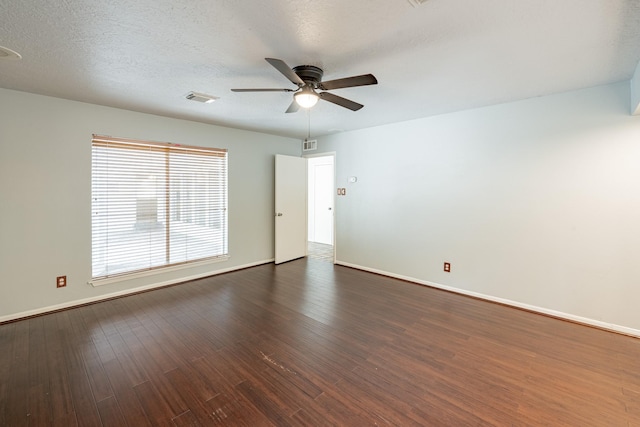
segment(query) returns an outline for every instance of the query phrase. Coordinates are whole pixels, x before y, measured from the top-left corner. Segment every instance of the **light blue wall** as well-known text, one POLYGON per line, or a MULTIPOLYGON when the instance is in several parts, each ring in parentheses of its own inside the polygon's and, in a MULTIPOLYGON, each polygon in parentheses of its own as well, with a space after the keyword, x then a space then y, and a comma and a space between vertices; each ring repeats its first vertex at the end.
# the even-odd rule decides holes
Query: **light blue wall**
POLYGON ((337 197, 336 215, 337 257, 338 262, 408 278, 568 317, 640 334, 640 117, 629 116, 629 83, 622 83, 317 138, 320 152, 336 152, 337 187, 347 187, 347 196, 337 197), (452 273, 443 272, 444 261, 452 263, 452 273), (348 176, 357 176, 357 183, 347 183, 348 176))
POLYGON ((274 154, 300 155, 300 144, 298 140, 168 118, 19 92, 0 89, 0 321, 35 312, 128 291, 141 287, 273 259, 274 154), (229 245, 230 259, 225 262, 93 288, 87 284, 91 274, 91 188, 91 138, 93 133, 121 137, 225 148, 229 149, 229 245), (67 288, 55 289, 55 277, 62 275, 69 277, 67 288))

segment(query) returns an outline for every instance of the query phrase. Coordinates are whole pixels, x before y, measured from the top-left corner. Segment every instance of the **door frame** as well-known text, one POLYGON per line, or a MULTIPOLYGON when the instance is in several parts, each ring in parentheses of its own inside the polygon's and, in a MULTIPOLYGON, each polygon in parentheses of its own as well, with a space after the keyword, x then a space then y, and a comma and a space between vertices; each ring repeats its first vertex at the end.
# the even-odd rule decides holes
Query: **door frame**
MULTIPOLYGON (((302 158, 303 157, 307 159, 311 158, 324 157, 333 157, 333 185, 334 187, 332 192, 333 202, 333 218, 332 216, 333 225, 332 230, 333 234, 332 238, 333 244, 333 263, 336 264, 337 242, 336 215, 337 206, 336 205, 336 201, 337 175, 337 154, 335 150, 330 152, 317 153, 307 154, 303 154, 302 158)), ((308 220, 309 212, 307 212, 307 222, 308 220)), ((307 187, 309 184, 307 182, 307 187)))

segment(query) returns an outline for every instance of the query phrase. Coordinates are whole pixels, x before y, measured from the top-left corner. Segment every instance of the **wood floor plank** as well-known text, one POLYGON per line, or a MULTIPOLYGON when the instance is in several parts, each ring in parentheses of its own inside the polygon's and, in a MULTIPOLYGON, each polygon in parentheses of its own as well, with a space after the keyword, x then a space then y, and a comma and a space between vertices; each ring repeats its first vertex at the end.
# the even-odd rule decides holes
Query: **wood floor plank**
POLYGON ((97 404, 98 409, 101 419, 103 427, 118 427, 128 425, 115 397, 111 396, 101 400, 97 404))
POLYGON ((303 403, 295 399, 288 390, 280 387, 280 384, 269 381, 263 372, 267 369, 271 369, 258 350, 244 346, 242 343, 238 343, 228 351, 224 350, 219 353, 229 362, 232 362, 241 370, 242 374, 246 379, 234 388, 241 391, 243 395, 248 401, 261 410, 270 408, 276 406, 279 412, 288 417, 297 411, 303 403), (250 397, 255 398, 261 398, 255 403, 250 397))
POLYGON ((8 384, 6 396, 6 400, 2 401, 4 407, 3 410, 7 423, 19 426, 28 425, 28 418, 29 410, 28 405, 29 381, 28 370, 29 332, 29 324, 27 320, 13 325, 14 332, 11 346, 7 347, 11 349, 11 358, 9 364, 9 369, 5 370, 5 378, 0 382, 8 384))
MULTIPOLYGON (((14 365, 12 361, 15 339, 16 323, 10 323, 0 327, 0 357, 0 402, 7 402, 9 398, 9 379, 14 365)), ((3 404, 0 404, 0 425, 7 425, 7 405, 3 404)))
POLYGON ((359 426, 370 425, 381 425, 381 420, 372 412, 367 413, 360 407, 353 405, 353 399, 349 399, 347 395, 340 393, 339 388, 334 390, 329 390, 330 394, 324 393, 317 397, 314 401, 314 407, 316 411, 324 413, 326 418, 339 425, 359 426))
POLYGON ((317 259, 302 259, 276 266, 269 264, 15 322, 0 325, 0 425, 15 426, 228 426, 359 426, 365 425, 502 426, 640 426, 640 340, 492 303, 339 266, 317 259))
POLYGON ((52 417, 54 423, 62 423, 70 419, 75 419, 75 416, 71 417, 74 412, 73 398, 71 390, 71 385, 67 368, 66 363, 68 347, 66 345, 67 340, 66 336, 72 332, 60 328, 58 324, 58 313, 54 313, 46 316, 44 322, 47 351, 47 355, 46 359, 48 363, 49 381, 48 391, 51 399, 52 417))
POLYGON ((151 380, 150 381, 146 381, 133 387, 134 390, 146 415, 147 419, 155 426, 172 425, 173 418, 186 411, 186 409, 178 414, 174 412, 169 404, 155 386, 151 380))
MULTIPOLYGON (((339 397, 343 402, 348 401, 351 407, 357 407, 361 411, 366 413, 371 417, 377 420, 374 422, 379 425, 404 426, 423 426, 422 422, 410 418, 411 405, 407 405, 399 404, 397 400, 393 400, 393 405, 380 404, 384 402, 376 385, 362 381, 356 376, 352 376, 339 382, 336 386, 340 391, 339 395, 334 394, 334 398, 339 397)), ((387 388, 381 395, 385 395, 390 391, 387 388)), ((335 419, 336 423, 341 419, 335 419)))
POLYGON ((48 425, 52 422, 51 401, 50 387, 47 357, 47 349, 44 331, 44 321, 45 317, 29 318, 29 358, 28 362, 29 376, 29 394, 28 403, 29 425, 48 425))
POLYGON ((30 427, 41 426, 48 426, 52 424, 52 415, 50 409, 50 401, 48 393, 45 389, 45 385, 41 384, 34 385, 30 387, 28 395, 29 408, 29 412, 27 416, 28 420, 28 424, 30 427))
POLYGON ((37 386, 48 387, 49 374, 47 369, 46 356, 47 351, 44 332, 44 326, 43 324, 45 317, 37 317, 28 320, 29 330, 28 342, 29 348, 28 352, 29 362, 29 387, 37 386))
POLYGON ((233 389, 235 385, 239 384, 243 380, 238 377, 233 377, 228 374, 232 371, 224 364, 224 359, 218 357, 217 352, 215 357, 209 356, 189 361, 185 368, 189 372, 195 372, 200 377, 200 381, 205 385, 206 389, 210 389, 216 392, 211 398, 223 393, 230 393, 233 389))
POLYGON ((417 373, 406 369, 407 367, 400 368, 393 362, 384 361, 380 364, 367 364, 354 370, 344 381, 358 381, 359 387, 368 391, 369 395, 383 394, 375 399, 378 405, 392 405, 395 409, 403 412, 411 419, 423 425, 483 425, 483 420, 474 413, 471 408, 464 407, 460 408, 457 401, 452 402, 448 397, 447 386, 436 381, 425 385, 423 381, 416 381, 417 373))
POLYGON ((187 411, 172 419, 173 423, 176 427, 200 427, 208 425, 206 424, 201 424, 196 417, 191 411, 187 411))
POLYGON ((326 414, 322 412, 317 411, 311 408, 307 407, 298 411, 291 417, 293 421, 296 425, 308 427, 328 427, 339 426, 344 425, 336 422, 327 418, 326 414))
POLYGON ((310 347, 301 342, 299 345, 282 343, 279 339, 274 339, 274 335, 270 334, 270 339, 264 338, 256 348, 268 350, 266 353, 260 350, 261 357, 270 365, 270 369, 277 368, 287 375, 287 381, 295 381, 298 387, 304 390, 306 394, 315 398, 324 388, 334 386, 342 377, 343 373, 358 365, 350 363, 345 363, 343 357, 338 357, 336 351, 330 354, 317 351, 316 346, 310 347))
POLYGON ((86 347, 92 345, 91 340, 86 336, 78 315, 78 311, 68 310, 56 314, 59 329, 68 332, 60 336, 60 341, 65 350, 65 366, 69 381, 69 387, 72 399, 73 407, 77 421, 80 425, 88 427, 99 427, 102 425, 85 366, 85 362, 83 352, 86 347))
POLYGON ((244 427, 261 426, 269 427, 277 425, 269 419, 264 416, 255 406, 251 404, 238 393, 234 392, 230 393, 220 393, 205 403, 213 420, 213 425, 220 426, 240 426, 244 427))
POLYGON ((163 345, 165 344, 161 339, 159 343, 152 335, 152 333, 157 330, 155 324, 151 321, 145 321, 142 327, 136 328, 133 333, 140 344, 144 349, 144 352, 152 357, 158 369, 162 372, 167 372, 180 366, 180 358, 174 356, 172 351, 168 351, 166 350, 172 346, 163 345))
POLYGON ((625 412, 635 417, 640 418, 640 390, 636 391, 637 390, 631 390, 623 387, 622 391, 624 396, 625 412))
MULTIPOLYGON (((205 402, 209 400, 221 392, 220 388, 214 387, 212 382, 206 375, 202 375, 191 365, 184 365, 171 371, 165 372, 165 376, 170 378, 177 373, 179 373, 181 379, 180 384, 185 385, 188 389, 190 393, 188 394, 193 394, 198 401, 205 402)), ((183 394, 181 386, 174 387, 183 394)))
POLYGON ((272 400, 273 395, 267 395, 263 390, 259 389, 249 381, 244 381, 236 386, 236 388, 241 395, 262 413, 263 416, 277 426, 292 426, 292 424, 289 417, 278 403, 272 400))
POLYGON ((199 389, 193 386, 191 379, 181 369, 177 368, 164 374, 172 385, 174 389, 180 393, 180 398, 184 401, 187 408, 183 413, 172 419, 176 422, 176 418, 181 418, 181 423, 188 419, 190 423, 196 423, 204 426, 212 424, 212 419, 206 406, 206 402, 214 396, 209 396, 204 398, 199 389), (184 416, 181 415, 188 414, 184 416))
MULTIPOLYGON (((162 366, 156 363, 157 354, 153 351, 148 351, 137 338, 133 331, 127 332, 122 330, 121 335, 128 348, 130 356, 136 365, 143 371, 146 378, 149 378, 154 387, 154 391, 157 391, 163 400, 170 408, 172 414, 176 416, 188 410, 188 408, 182 398, 180 393, 175 390, 164 374, 165 372, 162 366)), ((153 350, 158 350, 154 346, 153 350)))
MULTIPOLYGON (((89 380, 95 401, 99 402, 114 395, 108 378, 104 370, 102 363, 101 353, 108 353, 115 356, 107 342, 108 351, 104 351, 104 348, 99 349, 96 345, 96 340, 106 340, 99 325, 92 306, 84 306, 72 311, 76 313, 76 317, 72 321, 75 327, 79 329, 78 334, 84 334, 84 341, 82 355, 89 380)), ((109 356, 105 358, 109 361, 109 356)))
POLYGON ((136 361, 122 336, 118 333, 113 333, 108 337, 108 341, 119 363, 126 375, 131 386, 134 386, 148 381, 149 379, 143 367, 144 365, 136 361))
POLYGON ((271 383, 275 385, 283 391, 297 396, 295 399, 305 403, 307 399, 313 399, 319 396, 322 392, 321 385, 315 384, 312 378, 307 377, 304 370, 298 371, 294 370, 292 366, 288 366, 281 361, 270 356, 264 355, 264 357, 272 366, 262 371, 263 376, 271 383))
POLYGON ((143 426, 151 426, 150 422, 142 407, 129 378, 117 359, 112 359, 104 364, 104 369, 108 376, 116 398, 118 406, 128 426, 132 427, 143 426))

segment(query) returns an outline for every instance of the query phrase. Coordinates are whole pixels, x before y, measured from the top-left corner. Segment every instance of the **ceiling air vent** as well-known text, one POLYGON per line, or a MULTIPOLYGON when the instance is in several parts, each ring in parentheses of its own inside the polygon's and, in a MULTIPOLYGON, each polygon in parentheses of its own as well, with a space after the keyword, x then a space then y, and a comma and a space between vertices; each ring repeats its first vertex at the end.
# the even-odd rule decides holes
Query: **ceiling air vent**
POLYGON ((309 140, 305 139, 303 142, 302 149, 304 151, 312 151, 317 149, 317 140, 309 140))
POLYGON ((429 0, 408 0, 408 1, 412 6, 417 7, 427 2, 429 0))
POLYGON ((218 97, 201 93, 195 92, 190 92, 186 97, 186 99, 199 102, 206 103, 211 103, 218 99, 218 97))

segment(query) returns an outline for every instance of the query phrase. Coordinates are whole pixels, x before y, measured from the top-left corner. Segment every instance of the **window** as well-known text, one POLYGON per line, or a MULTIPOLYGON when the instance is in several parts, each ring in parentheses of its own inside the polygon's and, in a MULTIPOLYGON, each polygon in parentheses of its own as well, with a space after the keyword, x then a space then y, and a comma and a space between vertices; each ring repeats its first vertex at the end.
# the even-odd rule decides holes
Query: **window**
POLYGON ((219 257, 227 257, 227 150, 121 139, 94 135, 92 142, 92 278, 97 279, 219 257))

